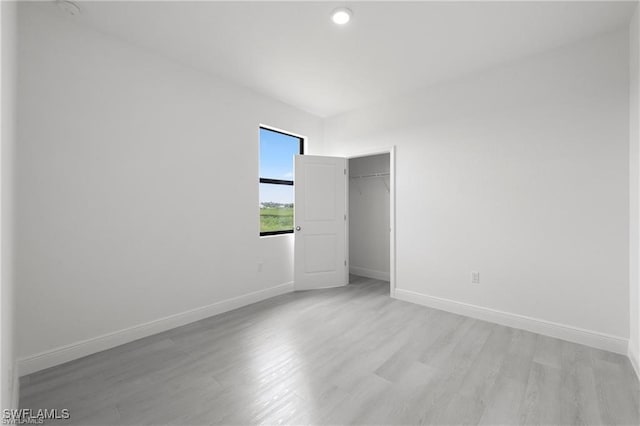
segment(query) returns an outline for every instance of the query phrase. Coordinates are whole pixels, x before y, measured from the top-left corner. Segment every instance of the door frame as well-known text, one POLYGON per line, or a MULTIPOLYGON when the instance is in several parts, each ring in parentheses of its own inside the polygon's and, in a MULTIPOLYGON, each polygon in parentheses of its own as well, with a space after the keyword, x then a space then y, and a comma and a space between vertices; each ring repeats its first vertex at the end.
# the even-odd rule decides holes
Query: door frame
MULTIPOLYGON (((396 283, 396 227, 395 216, 396 207, 395 184, 396 179, 395 174, 395 157, 396 145, 387 147, 375 148, 367 150, 357 151, 358 150, 344 152, 344 156, 347 160, 347 169, 349 166, 349 160, 357 158, 366 157, 384 154, 389 154, 390 167, 389 198, 389 217, 390 237, 389 241, 390 247, 390 257, 389 261, 390 283, 389 293, 391 297, 395 297, 396 283)), ((349 185, 347 181, 346 190, 346 199, 345 201, 348 219, 346 225, 346 246, 347 274, 350 267, 349 244, 349 225, 350 219, 349 202, 350 198, 349 185)))

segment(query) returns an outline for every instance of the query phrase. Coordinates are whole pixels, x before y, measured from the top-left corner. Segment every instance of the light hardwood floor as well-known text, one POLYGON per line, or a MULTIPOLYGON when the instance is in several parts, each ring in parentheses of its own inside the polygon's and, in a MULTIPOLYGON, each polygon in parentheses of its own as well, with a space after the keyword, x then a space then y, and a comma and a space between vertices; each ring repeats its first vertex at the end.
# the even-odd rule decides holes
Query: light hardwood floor
POLYGON ((59 424, 145 425, 266 424, 640 424, 640 386, 626 357, 389 298, 388 283, 354 276, 351 284, 344 288, 291 293, 140 340, 25 377, 21 383, 20 408, 69 408, 72 418, 59 424))

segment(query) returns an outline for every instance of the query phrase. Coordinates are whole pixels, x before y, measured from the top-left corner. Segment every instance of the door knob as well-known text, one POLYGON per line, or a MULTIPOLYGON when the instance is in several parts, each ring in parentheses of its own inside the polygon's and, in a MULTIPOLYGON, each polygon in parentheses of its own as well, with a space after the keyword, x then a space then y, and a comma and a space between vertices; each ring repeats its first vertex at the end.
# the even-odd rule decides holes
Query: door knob
POLYGON ((299 226, 297 226, 295 227, 296 231, 300 231, 301 229, 301 227, 299 226))

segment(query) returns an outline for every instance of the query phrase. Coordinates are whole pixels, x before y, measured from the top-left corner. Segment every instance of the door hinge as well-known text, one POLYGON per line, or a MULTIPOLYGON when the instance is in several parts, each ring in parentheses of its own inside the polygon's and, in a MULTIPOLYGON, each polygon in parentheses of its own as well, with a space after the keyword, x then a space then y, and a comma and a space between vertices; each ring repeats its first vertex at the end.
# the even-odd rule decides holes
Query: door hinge
POLYGON ((344 170, 344 175, 348 174, 347 173, 346 167, 344 170))
POLYGON ((347 262, 345 259, 344 261, 344 266, 348 265, 347 264, 347 262))
POLYGON ((347 218, 347 216, 345 213, 344 215, 344 219, 346 222, 347 218))

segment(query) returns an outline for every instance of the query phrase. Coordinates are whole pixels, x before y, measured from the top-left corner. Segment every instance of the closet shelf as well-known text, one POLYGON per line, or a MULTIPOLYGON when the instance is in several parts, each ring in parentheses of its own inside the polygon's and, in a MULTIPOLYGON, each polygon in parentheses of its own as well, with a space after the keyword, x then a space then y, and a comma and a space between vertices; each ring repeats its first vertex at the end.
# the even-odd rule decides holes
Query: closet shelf
MULTIPOLYGON (((373 178, 390 176, 390 172, 386 172, 382 173, 376 173, 368 174, 364 175, 350 176, 351 179, 358 179, 373 178)), ((386 181, 387 180, 382 180, 383 183, 388 193, 390 193, 390 188, 386 181)), ((358 185, 357 185, 359 194, 362 194, 362 192, 358 185)))
POLYGON ((368 174, 364 175, 350 176, 351 179, 357 179, 368 178, 381 177, 388 176, 391 174, 387 172, 388 173, 378 173, 368 174))

